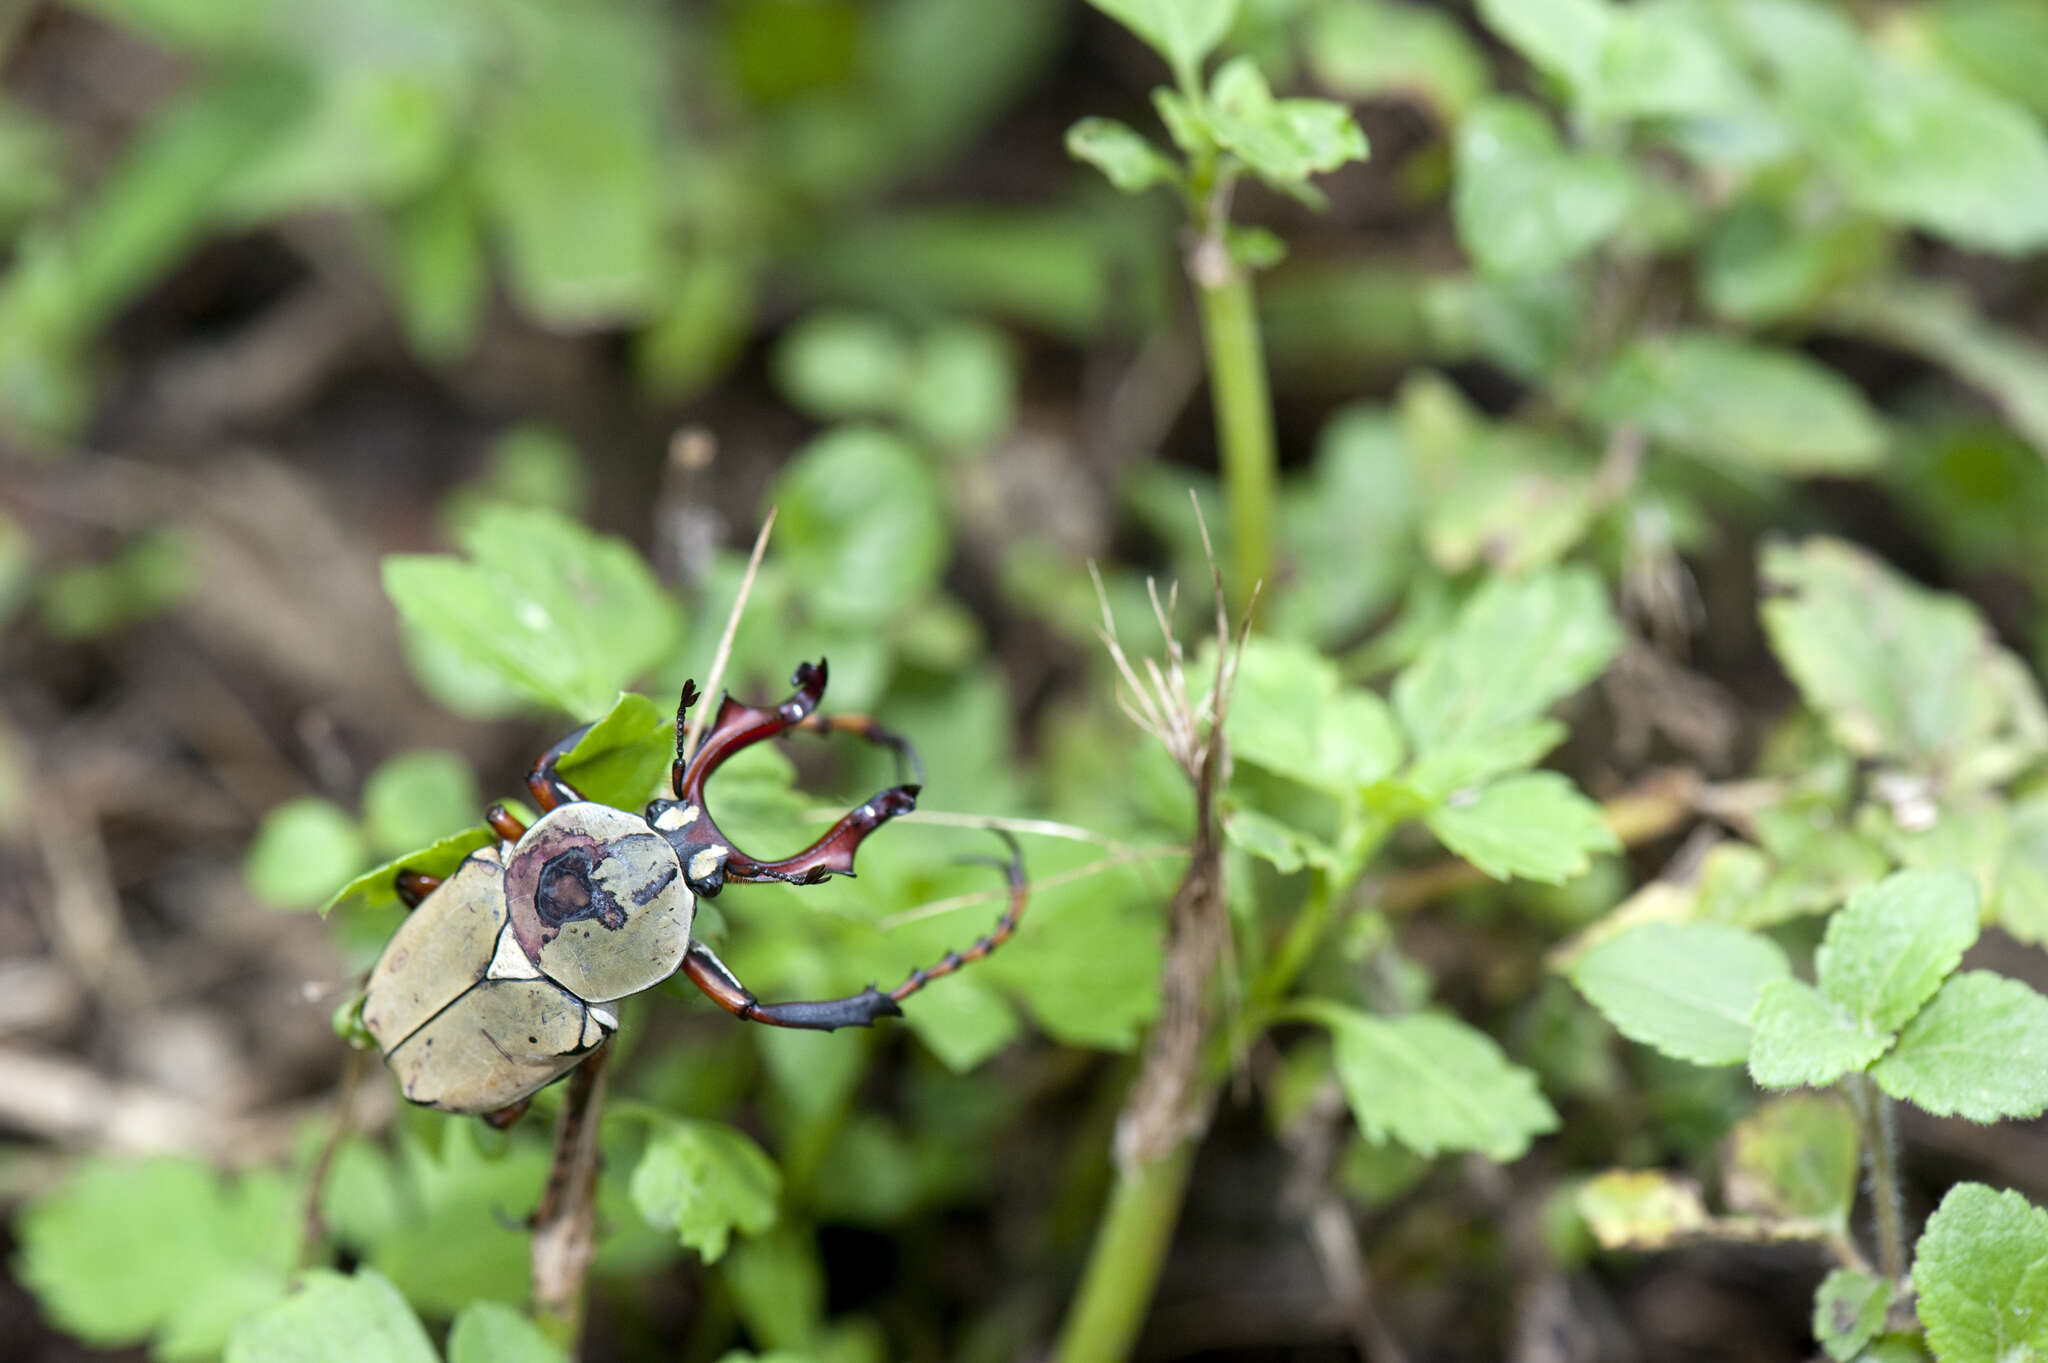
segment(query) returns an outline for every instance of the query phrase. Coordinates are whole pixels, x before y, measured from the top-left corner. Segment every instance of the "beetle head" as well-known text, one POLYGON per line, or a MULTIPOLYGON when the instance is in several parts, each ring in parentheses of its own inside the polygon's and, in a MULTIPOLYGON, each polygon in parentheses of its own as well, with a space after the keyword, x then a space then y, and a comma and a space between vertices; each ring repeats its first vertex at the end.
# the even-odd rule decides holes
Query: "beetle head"
POLYGON ((649 804, 643 814, 647 822, 674 850, 684 870, 684 880, 694 895, 713 897, 724 887, 726 865, 734 851, 718 832, 699 803, 681 800, 657 799, 649 804))

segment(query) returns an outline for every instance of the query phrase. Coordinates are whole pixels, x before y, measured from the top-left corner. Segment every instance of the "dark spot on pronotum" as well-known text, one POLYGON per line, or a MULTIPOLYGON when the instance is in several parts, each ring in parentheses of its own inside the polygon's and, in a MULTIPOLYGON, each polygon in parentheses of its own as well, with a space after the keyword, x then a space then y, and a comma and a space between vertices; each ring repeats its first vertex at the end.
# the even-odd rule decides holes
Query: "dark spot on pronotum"
POLYGON ((679 873, 679 866, 665 866, 660 876, 634 894, 633 900, 636 907, 644 907, 669 886, 679 873))
POLYGON ((538 1045, 538 1037, 530 1035, 528 1039, 529 1044, 538 1045))
POLYGON ((541 869, 536 890, 536 908, 543 923, 557 929, 570 922, 583 919, 594 919, 607 929, 616 930, 624 926, 627 912, 609 891, 595 881, 592 874, 602 859, 601 849, 578 845, 560 853, 548 861, 541 869))

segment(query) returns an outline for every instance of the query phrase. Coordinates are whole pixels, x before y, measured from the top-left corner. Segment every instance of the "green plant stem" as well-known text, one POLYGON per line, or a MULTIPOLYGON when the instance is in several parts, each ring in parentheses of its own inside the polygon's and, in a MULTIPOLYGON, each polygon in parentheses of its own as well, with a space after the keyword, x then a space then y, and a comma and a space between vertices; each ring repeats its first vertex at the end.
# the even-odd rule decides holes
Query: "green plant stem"
POLYGON ((1270 575, 1276 456, 1271 402, 1250 277, 1243 268, 1229 261, 1220 240, 1206 235, 1196 249, 1191 269, 1199 301, 1229 517, 1232 596, 1240 605, 1247 600, 1254 585, 1270 575))
POLYGON ((1121 1169, 1092 1247, 1082 1280, 1053 1354, 1054 1363, 1121 1363, 1128 1355, 1147 1314, 1180 1211, 1196 1152, 1196 1143, 1188 1139, 1163 1158, 1121 1169))
POLYGON ((1867 1074, 1856 1073, 1847 1080, 1848 1093, 1862 1129, 1862 1141, 1878 1243, 1879 1272, 1887 1284, 1895 1287, 1905 1273, 1905 1242, 1895 1152, 1895 1121, 1890 1098, 1878 1090, 1867 1074))

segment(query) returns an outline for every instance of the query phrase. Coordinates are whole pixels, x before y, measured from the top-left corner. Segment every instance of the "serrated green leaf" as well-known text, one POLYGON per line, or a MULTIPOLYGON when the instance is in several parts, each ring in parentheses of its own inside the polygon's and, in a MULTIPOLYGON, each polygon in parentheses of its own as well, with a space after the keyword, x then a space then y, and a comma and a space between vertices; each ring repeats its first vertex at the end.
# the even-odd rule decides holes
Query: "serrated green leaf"
POLYGON ((1602 819, 1599 807, 1582 795, 1565 776, 1552 772, 1532 772, 1500 779, 1466 799, 1453 798, 1426 813, 1425 824, 1452 851, 1496 879, 1521 878, 1558 884, 1586 871, 1592 853, 1620 851, 1620 843, 1602 819))
POLYGON ((1096 166, 1115 188, 1124 193, 1139 193, 1157 184, 1175 185, 1180 179, 1180 168, 1137 131, 1114 119, 1093 117, 1081 119, 1068 130, 1065 146, 1070 156, 1096 166))
POLYGON ((374 1270, 362 1267, 353 1276, 315 1269, 302 1275, 294 1294, 236 1329, 226 1348, 224 1363, 438 1363, 437 1354, 418 1318, 391 1282, 374 1270))
POLYGON ((1838 474, 1869 470, 1882 460, 1885 447, 1885 430, 1855 388, 1832 371, 1796 353, 1707 333, 1679 333, 1638 340, 1623 352, 1596 384, 1590 398, 1591 410, 1606 422, 1639 424, 1651 437, 1710 458, 1729 460, 1771 472, 1798 475, 1838 474))
POLYGON ((449 1318, 479 1299, 521 1304, 528 1298, 529 1237, 503 1214, 531 1207, 548 1174, 546 1143, 520 1141, 488 1151, 482 1147, 489 1134, 479 1123, 452 1117, 436 1120, 425 1136, 409 1132, 399 1143, 397 1160, 380 1172, 373 1161, 358 1165, 352 1185, 327 1189, 323 1209, 330 1223, 366 1237, 358 1246, 365 1264, 393 1282, 419 1311, 449 1318), (381 1208, 341 1199, 378 1196, 381 1208), (451 1244, 460 1244, 463 1253, 449 1254, 451 1244))
POLYGON ((1855 892, 1844 908, 1832 916, 1815 960, 1819 989, 1871 1032, 1892 1032, 1905 1025, 1957 966, 1979 932, 1978 900, 1974 882, 1961 872, 1906 871, 1855 892))
POLYGON ((320 902, 334 887, 357 873, 370 853, 354 819, 329 800, 308 796, 286 802, 267 813, 244 859, 243 874, 254 896, 276 908, 306 908, 320 902))
POLYGON ((629 1184, 634 1205, 651 1225, 674 1229, 684 1245, 696 1250, 707 1263, 722 1257, 735 1230, 751 1235, 775 1223, 781 1191, 781 1173, 766 1153, 746 1135, 720 1124, 698 1121, 665 1122, 653 1130, 629 1184))
POLYGON ((1878 1030, 1801 980, 1782 979, 1764 985, 1751 1021, 1753 1031, 1748 1060, 1752 1080, 1764 1088, 1830 1085, 1847 1073, 1865 1068, 1891 1046, 1891 1030, 1878 1030))
POLYGON ((675 750, 674 714, 644 695, 622 691, 611 708, 560 761, 558 769, 567 781, 589 800, 637 812, 651 799, 666 792, 675 750))
POLYGON ((550 511, 496 506, 480 510, 460 538, 468 560, 438 555, 393 555, 383 561, 384 586, 406 622, 531 699, 582 719, 608 710, 625 684, 667 652, 675 634, 676 611, 637 552, 620 540, 596 534, 550 511))
POLYGON ((1959 1115, 1977 1122, 2039 1115, 2048 1108, 2048 1000, 2024 983, 1986 971, 1969 971, 1951 977, 1904 1029, 1895 1048, 1871 1069, 1872 1078, 1890 1095, 1941 1116, 1959 1115))
POLYGON ((1801 1094, 1772 1100, 1737 1125, 1731 1134, 1724 1186, 1730 1209, 1779 1219, 1817 1222, 1839 1230, 1844 1229, 1856 1194, 1859 1152, 1855 1118, 1845 1104, 1831 1097, 1801 1094))
POLYGON ((1627 164, 1607 154, 1569 152, 1542 111, 1513 96, 1492 96, 1475 107, 1459 126, 1455 147, 1457 174, 1451 203, 1459 240, 1482 270, 1497 275, 1532 275, 1560 269, 1620 228, 1635 193, 1627 164))
POLYGON ((472 824, 483 807, 474 775, 462 755, 445 749, 419 749, 397 755, 378 766, 365 783, 363 793, 364 824, 373 852, 386 857, 453 834, 472 824))
POLYGON ((394 858, 356 876, 336 891, 319 909, 323 917, 339 909, 355 912, 387 907, 398 902, 394 878, 400 869, 411 868, 428 875, 444 878, 453 872, 471 853, 495 841, 495 835, 487 827, 479 826, 453 834, 419 850, 394 858))
POLYGON ((1347 796, 1389 774, 1400 761, 1401 740, 1386 704, 1370 692, 1342 687, 1334 663, 1307 644, 1253 635, 1245 644, 1236 677, 1226 729, 1234 758, 1335 795, 1347 796))
POLYGON ((479 1302, 466 1307, 453 1323, 448 1339, 448 1363, 562 1363, 564 1352, 547 1339, 524 1314, 501 1302, 479 1302))
POLYGON ((1829 1356, 1844 1363, 1855 1358, 1883 1327, 1891 1296, 1883 1280, 1873 1274, 1837 1267, 1824 1279, 1815 1297, 1812 1326, 1815 1337, 1829 1356))
POLYGON ((1293 1009, 1302 1018, 1330 1029, 1337 1074, 1360 1130, 1372 1141, 1394 1140, 1423 1156, 1456 1150, 1475 1150, 1498 1162, 1520 1158, 1535 1136, 1557 1129, 1558 1119, 1530 1072, 1511 1063, 1488 1036, 1455 1019, 1433 1013, 1381 1018, 1326 1001, 1309 1001, 1293 1009))
POLYGON ((1311 174, 1330 171, 1367 155, 1366 140, 1345 105, 1320 99, 1275 99, 1258 67, 1249 57, 1237 57, 1220 66, 1212 82, 1208 126, 1220 145, 1240 158, 1255 173, 1270 184, 1284 188, 1304 185, 1311 174))
POLYGON ((1612 1170, 1586 1181, 1577 1192, 1575 1204, 1598 1242, 1606 1249, 1662 1249, 1684 1237, 1700 1233, 1712 1224, 1694 1182, 1654 1171, 1612 1170))
POLYGON ((1915 1248, 1912 1278, 1918 1295, 1917 1312, 1927 1331, 1927 1341, 1942 1363, 2020 1363, 2048 1356, 2048 1214, 2014 1191, 1997 1192, 1981 1184, 1965 1183, 1952 1187, 1928 1222, 1915 1248))
POLYGON ((950 551, 946 528, 950 522, 933 471, 903 439, 874 427, 843 427, 812 440, 783 470, 764 501, 778 507, 777 549, 789 571, 806 586, 816 616, 859 624, 876 622, 910 606, 936 585, 950 551))
POLYGON ((1620 635, 1598 577, 1589 570, 1573 567, 1513 578, 1491 578, 1462 606, 1451 624, 1397 680, 1391 693, 1395 710, 1419 755, 1455 746, 1484 744, 1523 726, 1597 676, 1620 646, 1620 635))
POLYGON ((1191 83, 1201 64, 1226 34, 1237 10, 1237 0, 1090 0, 1091 4, 1124 25, 1160 54, 1183 84, 1191 83))
POLYGON ((1418 757, 1401 775, 1402 782, 1426 800, 1440 801, 1462 791, 1474 791, 1497 778, 1530 768, 1564 739, 1568 731, 1562 723, 1546 718, 1503 728, 1481 740, 1439 748, 1418 757))
POLYGON ((2044 747, 2036 719, 2042 702, 2017 660, 1996 643, 1984 621, 1966 601, 1913 585, 1869 553, 1840 541, 1817 538, 1795 545, 1766 545, 1760 575, 1773 594, 1759 609, 1773 648, 1808 702, 1823 717, 1834 739, 1859 757, 1893 762, 1962 790, 2008 776, 2018 763, 2044 747))
POLYGON ((14 1273, 36 1294, 46 1318, 84 1343, 103 1348, 138 1345, 156 1334, 158 1356, 170 1363, 215 1357, 240 1319, 283 1295, 297 1252, 297 1213, 288 1184, 274 1171, 257 1170, 229 1181, 196 1159, 162 1157, 136 1162, 89 1158, 69 1181, 27 1202, 14 1223, 20 1250, 14 1273))
POLYGON ((1771 981, 1789 978, 1791 971, 1782 951, 1767 938, 1718 924, 1647 923, 1596 945, 1583 954, 1569 972, 1573 983, 1623 1034, 1675 1058, 1703 1065, 1732 1065, 1747 1059, 1751 1038, 1750 1021, 1762 991, 1771 981))

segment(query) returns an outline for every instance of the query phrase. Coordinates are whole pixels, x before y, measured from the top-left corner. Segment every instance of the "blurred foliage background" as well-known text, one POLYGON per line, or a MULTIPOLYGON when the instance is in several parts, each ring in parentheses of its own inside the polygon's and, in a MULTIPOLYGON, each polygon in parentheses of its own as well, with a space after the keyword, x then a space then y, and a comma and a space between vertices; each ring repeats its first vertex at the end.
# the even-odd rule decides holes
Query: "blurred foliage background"
MULTIPOLYGON (((924 750, 927 812, 1049 819, 1085 835, 1028 839, 1034 902, 1019 939, 873 1035, 755 1035, 671 984, 624 1010, 586 1356, 987 1363, 1044 1356, 1112 1181, 1112 1132, 1159 999, 1165 910, 1195 826, 1187 784, 1120 709, 1090 563, 1131 652, 1156 652, 1146 579, 1178 580, 1182 639, 1207 637, 1209 572, 1189 493, 1230 555, 1185 227, 1167 195, 1122 194, 1066 150, 1078 119, 1113 116, 1162 146, 1159 57, 1100 11, 1047 1, 19 0, 0 11, 0 1130, 0 1196, 13 1208, 0 1334, 23 1359, 215 1357, 305 1263, 342 1269, 347 1311, 424 1318, 453 1360, 524 1356, 525 1238, 500 1222, 536 1199, 549 1154, 544 1120, 503 1135, 400 1105, 380 1065, 352 1080, 329 1022, 397 921, 381 889, 305 914, 370 869, 465 828, 562 732, 609 711, 644 744, 686 676, 703 679, 767 508, 779 517, 725 681, 765 700, 801 657, 831 659, 831 708, 874 711, 924 750), (417 556, 459 551, 460 590, 426 600, 417 556), (353 1132, 313 1180, 343 1093, 353 1132)), ((1282 92, 1342 103, 1372 149, 1298 192, 1247 176, 1230 204, 1235 260, 1254 268, 1281 479, 1225 817, 1231 932, 1219 1006, 1333 874, 1354 816, 1388 819, 1308 969, 1318 994, 1372 1014, 1456 1013, 1540 1092, 1504 1137, 1358 1129, 1321 1032, 1296 1021, 1239 1054, 1199 1158, 1138 1356, 1162 1360, 1804 1358, 1819 1260, 1800 1245, 1627 1257, 1597 1251, 1568 1194, 1610 1163, 1704 1169, 1756 1100, 1747 1083, 1623 1047, 1544 955, 1675 863, 1782 923, 1915 856, 1981 862, 2005 972, 2043 981, 2048 842, 2019 770, 2040 756, 2030 706, 2048 635, 2048 13, 2031 0, 1823 4, 1805 0, 1242 0, 1217 50, 1282 92), (1977 731, 1863 740, 1821 624, 1764 631, 1759 546, 1812 533, 1858 542, 1850 633, 1909 616, 1906 577, 1964 595, 1995 640, 2018 756, 1982 779, 1949 778, 1977 731), (1531 689, 1508 765, 1403 778, 1397 819, 1326 749, 1389 689, 1420 767, 1429 686, 1469 686, 1490 667, 1531 689), (1997 803, 1990 842, 1929 852, 1872 828, 1854 773, 1893 761, 1937 771, 1913 798, 1997 803), (1543 784, 1553 859, 1462 830, 1436 803, 1544 754, 1579 787, 1543 784), (1736 797, 1788 772, 1824 774, 1761 810, 1736 797)), ((920 918, 916 907, 986 889, 988 833, 931 819, 890 828, 829 888, 734 890, 703 926, 764 998, 841 993, 978 936, 991 904, 920 918)), ((727 827, 771 852, 890 778, 883 757, 805 741, 723 778, 727 827)), ((1917 1215, 1962 1176, 2047 1196, 2040 1131, 1906 1116, 1907 1185, 1917 1215)))

